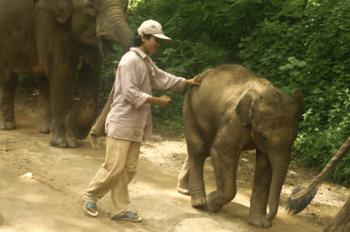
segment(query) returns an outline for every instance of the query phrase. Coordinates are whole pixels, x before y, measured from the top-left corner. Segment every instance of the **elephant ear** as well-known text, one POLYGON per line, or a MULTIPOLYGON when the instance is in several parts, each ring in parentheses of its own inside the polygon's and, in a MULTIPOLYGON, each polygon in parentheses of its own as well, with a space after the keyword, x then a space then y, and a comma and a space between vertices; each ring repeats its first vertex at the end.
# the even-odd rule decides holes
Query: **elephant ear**
POLYGON ((244 91, 240 97, 238 103, 235 108, 235 110, 241 121, 243 126, 246 126, 251 124, 253 116, 253 109, 256 101, 259 97, 259 95, 255 90, 249 89, 245 91, 244 91))
POLYGON ((299 89, 295 89, 293 93, 293 97, 296 101, 298 105, 298 117, 301 117, 304 112, 304 96, 301 90, 299 89))
POLYGON ((70 18, 72 14, 73 10, 73 4, 72 0, 46 0, 45 3, 45 9, 47 12, 49 14, 55 18, 59 23, 66 23, 70 18))

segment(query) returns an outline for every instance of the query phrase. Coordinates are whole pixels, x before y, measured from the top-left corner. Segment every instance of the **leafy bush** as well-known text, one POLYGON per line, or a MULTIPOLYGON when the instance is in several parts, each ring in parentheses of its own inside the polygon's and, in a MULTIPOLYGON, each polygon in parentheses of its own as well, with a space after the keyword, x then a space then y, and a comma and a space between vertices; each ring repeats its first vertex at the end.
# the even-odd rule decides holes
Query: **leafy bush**
MULTIPOLYGON (((280 18, 272 18, 261 23, 255 32, 243 39, 240 45, 241 50, 240 57, 244 64, 271 80, 278 86, 288 91, 294 88, 300 88, 304 91, 306 108, 303 122, 301 123, 299 136, 295 144, 295 158, 303 164, 320 168, 328 161, 330 157, 350 135, 350 96, 349 92, 350 70, 349 62, 350 46, 349 42, 350 34, 348 29, 350 25, 350 1, 321 1, 317 4, 309 4, 300 20, 291 22, 280 18)), ((332 174, 334 180, 350 183, 350 157, 347 157, 332 174)))

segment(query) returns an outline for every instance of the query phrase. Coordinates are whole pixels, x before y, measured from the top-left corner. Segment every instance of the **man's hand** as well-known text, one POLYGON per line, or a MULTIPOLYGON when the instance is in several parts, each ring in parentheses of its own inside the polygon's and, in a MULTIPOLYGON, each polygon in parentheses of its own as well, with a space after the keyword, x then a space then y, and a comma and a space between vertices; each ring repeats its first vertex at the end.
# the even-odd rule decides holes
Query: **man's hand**
POLYGON ((165 107, 169 106, 171 102, 171 98, 168 96, 162 96, 160 97, 149 97, 146 102, 147 103, 153 104, 155 105, 159 105, 161 107, 165 107))
POLYGON ((191 78, 193 79, 189 79, 185 81, 186 85, 193 86, 200 86, 200 83, 196 82, 195 78, 191 78))
POLYGON ((162 107, 166 107, 170 105, 171 101, 171 98, 168 96, 160 96, 162 97, 158 97, 158 101, 157 104, 162 107))

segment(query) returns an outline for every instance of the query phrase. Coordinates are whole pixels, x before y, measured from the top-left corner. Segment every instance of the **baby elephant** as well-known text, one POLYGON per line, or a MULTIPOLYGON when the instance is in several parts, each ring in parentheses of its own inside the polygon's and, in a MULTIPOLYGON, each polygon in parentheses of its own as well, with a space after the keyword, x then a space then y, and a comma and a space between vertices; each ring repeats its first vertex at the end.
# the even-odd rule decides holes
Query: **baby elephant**
POLYGON ((278 211, 281 189, 285 179, 290 159, 291 149, 298 132, 298 122, 303 110, 303 96, 301 91, 295 90, 293 96, 287 95, 275 87, 268 81, 257 76, 240 65, 224 65, 205 72, 197 76, 196 80, 202 84, 198 87, 192 87, 186 94, 183 107, 183 115, 188 153, 188 157, 179 175, 178 191, 184 193, 190 193, 192 206, 201 208, 205 206, 212 211, 220 210, 223 206, 231 201, 236 196, 236 176, 238 160, 242 151, 250 149, 256 149, 256 167, 251 199, 249 218, 249 223, 259 227, 270 227, 278 211), (210 155, 215 171, 217 189, 206 196, 203 178, 203 167, 205 159, 210 155), (267 214, 267 204, 269 209, 267 214))

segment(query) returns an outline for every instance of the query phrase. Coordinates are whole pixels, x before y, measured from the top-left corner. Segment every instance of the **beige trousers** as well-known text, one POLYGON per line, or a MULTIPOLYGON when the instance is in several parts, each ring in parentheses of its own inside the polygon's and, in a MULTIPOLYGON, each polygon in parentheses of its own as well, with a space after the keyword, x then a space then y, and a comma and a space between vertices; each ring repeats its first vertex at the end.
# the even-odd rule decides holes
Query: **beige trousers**
POLYGON ((95 202, 100 199, 110 191, 114 210, 113 215, 119 214, 126 209, 126 207, 129 202, 128 185, 135 175, 139 156, 141 143, 117 139, 111 137, 107 137, 106 142, 106 154, 105 161, 83 194, 83 200, 88 201, 95 202))

